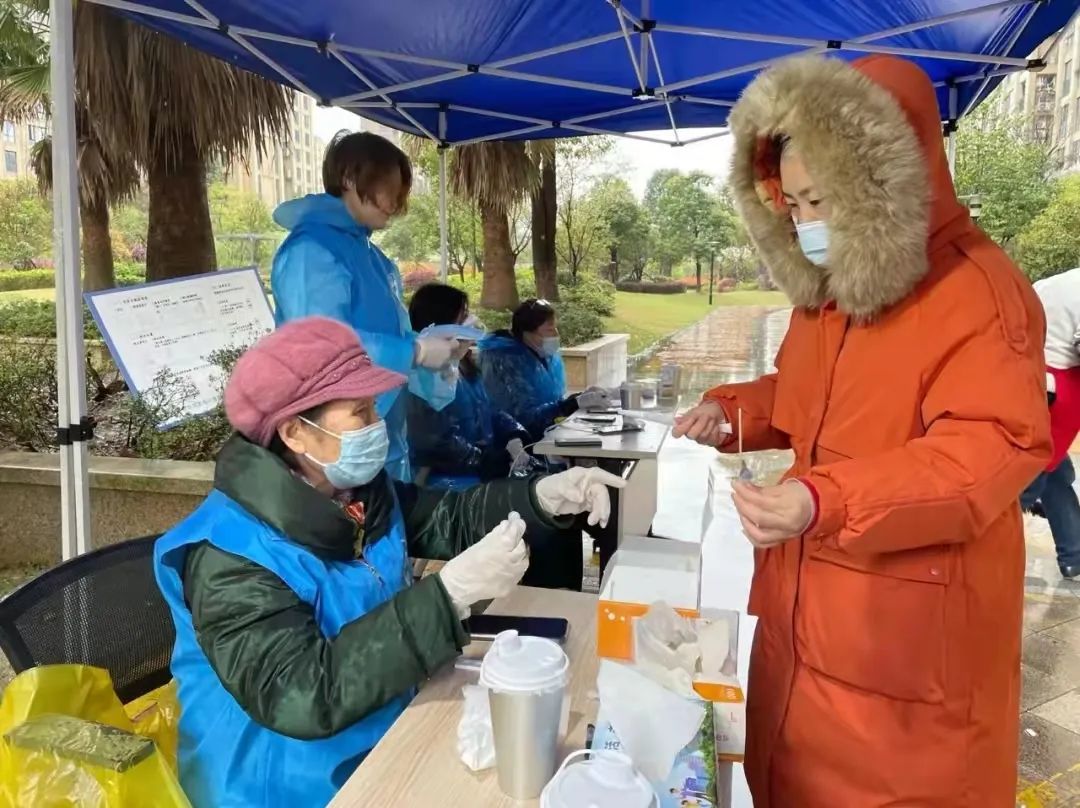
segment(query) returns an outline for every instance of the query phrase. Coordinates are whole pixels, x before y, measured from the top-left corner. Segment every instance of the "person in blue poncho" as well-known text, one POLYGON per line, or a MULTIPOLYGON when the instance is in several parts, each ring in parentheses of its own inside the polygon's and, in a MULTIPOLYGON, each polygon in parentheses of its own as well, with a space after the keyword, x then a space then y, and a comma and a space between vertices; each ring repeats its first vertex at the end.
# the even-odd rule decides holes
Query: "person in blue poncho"
MULTIPOLYGON (((405 211, 413 175, 407 156, 390 141, 370 133, 339 133, 328 146, 323 165, 324 194, 309 195, 280 205, 274 212, 275 223, 290 231, 274 258, 271 280, 278 324, 314 315, 330 317, 350 325, 357 332, 376 364, 409 377, 408 387, 438 409, 453 401, 454 389, 444 372, 457 357, 458 343, 446 338, 420 338, 412 331, 402 298, 403 284, 397 268, 371 240, 372 233, 386 227, 392 217, 405 211)), ((377 412, 386 422, 391 443, 386 468, 395 480, 411 480, 406 433, 406 406, 403 392, 395 389, 377 397, 377 412)))
POLYGON ((485 388, 496 407, 508 413, 523 425, 529 433, 531 442, 541 441, 546 430, 559 418, 571 415, 580 408, 603 407, 610 402, 601 390, 591 388, 578 395, 567 395, 560 345, 556 309, 546 300, 530 299, 521 304, 513 315, 510 331, 500 330, 480 342, 481 369, 485 388))
MULTIPOLYGON (((461 489, 483 482, 508 477, 515 458, 527 465, 530 459, 524 453, 530 438, 528 431, 509 414, 495 408, 484 387, 473 351, 468 351, 459 362, 460 375, 454 402, 439 412, 422 398, 410 393, 407 404, 410 458, 414 470, 427 469, 425 484, 430 487, 461 489)), ((468 295, 463 291, 445 284, 430 283, 417 290, 409 306, 412 327, 418 334, 431 325, 470 324, 476 321, 470 316, 468 295)))

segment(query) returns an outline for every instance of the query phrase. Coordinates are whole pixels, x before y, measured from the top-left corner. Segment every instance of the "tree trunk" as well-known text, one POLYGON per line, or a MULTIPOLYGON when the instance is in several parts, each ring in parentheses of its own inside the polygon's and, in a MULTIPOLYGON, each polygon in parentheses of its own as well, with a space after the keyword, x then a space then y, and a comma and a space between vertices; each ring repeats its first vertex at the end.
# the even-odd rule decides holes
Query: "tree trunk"
POLYGON ((516 284, 514 258, 510 238, 508 216, 506 212, 487 205, 480 205, 483 233, 483 282, 481 298, 481 307, 491 309, 511 310, 517 307, 519 300, 516 284))
POLYGON ((111 242, 109 207, 103 200, 90 205, 80 204, 80 211, 82 231, 83 290, 89 292, 110 289, 115 286, 114 260, 111 242))
POLYGON ((207 194, 205 161, 197 154, 193 146, 185 145, 183 152, 173 164, 161 158, 148 166, 149 203, 149 219, 147 241, 147 280, 153 281, 205 273, 218 268, 207 194))
POLYGON ((696 287, 697 291, 700 291, 702 287, 702 266, 700 257, 695 257, 696 275, 696 287))
POLYGON ((538 297, 557 302, 559 296, 557 277, 556 239, 557 211, 557 182, 555 160, 544 158, 541 169, 541 185, 532 198, 532 243, 533 265, 538 297))

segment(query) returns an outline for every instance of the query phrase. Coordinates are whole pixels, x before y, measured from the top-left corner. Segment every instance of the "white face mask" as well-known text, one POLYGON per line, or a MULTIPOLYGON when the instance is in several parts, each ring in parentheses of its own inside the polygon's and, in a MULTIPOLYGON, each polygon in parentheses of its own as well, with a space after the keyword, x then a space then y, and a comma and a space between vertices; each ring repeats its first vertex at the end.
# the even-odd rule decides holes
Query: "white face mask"
POLYGON ((829 233, 827 223, 823 220, 796 224, 798 240, 801 248, 807 259, 817 266, 824 266, 828 257, 829 233))
POLYGON ((547 358, 552 358, 559 354, 560 348, 561 346, 559 337, 547 337, 543 339, 541 347, 541 354, 547 358))

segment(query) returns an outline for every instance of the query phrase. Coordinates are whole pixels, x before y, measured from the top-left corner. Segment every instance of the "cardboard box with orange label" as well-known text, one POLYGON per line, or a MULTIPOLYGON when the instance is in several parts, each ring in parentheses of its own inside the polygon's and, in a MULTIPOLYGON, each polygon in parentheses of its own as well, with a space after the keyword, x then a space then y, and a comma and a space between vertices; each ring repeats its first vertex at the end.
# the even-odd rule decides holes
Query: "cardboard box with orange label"
POLYGON ((673 668, 673 680, 682 676, 701 700, 710 702, 717 762, 742 761, 745 742, 745 699, 737 677, 739 612, 700 607, 701 559, 699 544, 672 540, 627 536, 606 568, 598 600, 597 647, 599 657, 633 665, 647 658, 649 666, 673 668), (671 639, 657 634, 655 620, 644 620, 654 604, 665 604, 686 620, 670 617, 671 639), (687 654, 699 654, 693 675, 687 669, 687 654))

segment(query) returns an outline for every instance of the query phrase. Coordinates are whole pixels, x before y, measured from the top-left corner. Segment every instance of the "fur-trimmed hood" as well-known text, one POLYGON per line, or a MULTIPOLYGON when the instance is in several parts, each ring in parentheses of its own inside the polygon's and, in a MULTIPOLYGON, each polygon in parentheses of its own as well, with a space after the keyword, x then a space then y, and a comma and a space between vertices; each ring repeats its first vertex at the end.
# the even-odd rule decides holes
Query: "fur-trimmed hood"
POLYGON ((929 271, 928 251, 934 234, 968 214, 956 198, 945 153, 935 91, 929 77, 913 63, 890 56, 871 56, 852 63, 825 57, 792 58, 764 72, 749 85, 729 118, 736 141, 730 183, 749 234, 777 284, 797 307, 818 308, 831 301, 850 316, 865 322, 906 297, 929 271), (830 244, 825 268, 816 267, 802 255, 787 208, 778 209, 762 189, 762 180, 775 178, 777 154, 767 147, 779 134, 789 137, 830 206, 830 244))

